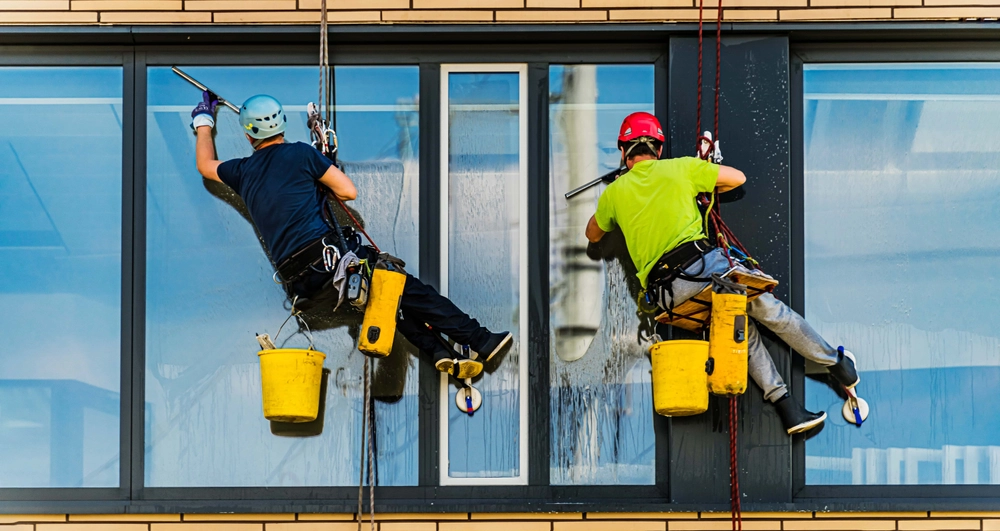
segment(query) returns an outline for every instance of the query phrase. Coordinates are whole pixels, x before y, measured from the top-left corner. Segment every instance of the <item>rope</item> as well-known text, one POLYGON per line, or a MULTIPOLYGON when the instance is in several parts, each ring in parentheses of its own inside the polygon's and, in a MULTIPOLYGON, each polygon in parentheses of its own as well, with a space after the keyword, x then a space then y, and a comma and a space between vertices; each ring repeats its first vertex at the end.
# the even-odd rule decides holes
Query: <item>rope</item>
POLYGON ((737 457, 737 430, 738 408, 738 396, 729 396, 729 424, 730 446, 730 455, 731 461, 730 465, 731 487, 731 507, 732 527, 733 531, 742 531, 741 497, 739 485, 739 473, 737 457))
MULTIPOLYGON (((696 143, 700 157, 705 160, 709 159, 714 150, 714 144, 719 137, 721 78, 721 31, 723 15, 723 0, 717 0, 716 39, 716 63, 714 105, 714 120, 713 139, 702 135, 701 120, 703 65, 703 30, 704 0, 699 0, 698 43, 697 107, 697 138, 696 143), (709 143, 708 149, 703 153, 701 147, 703 140, 709 143)), ((739 483, 737 431, 738 407, 737 396, 730 396, 729 403, 730 468, 731 488, 731 514, 733 531, 742 531, 741 497, 739 483)), ((707 229, 710 224, 716 239, 716 245, 726 250, 726 255, 732 267, 733 263, 729 250, 733 246, 744 255, 749 263, 756 266, 756 261, 751 258, 745 248, 728 227, 722 219, 720 206, 713 190, 710 200, 702 196, 703 204, 707 205, 705 224, 707 229)))
POLYGON ((377 252, 381 254, 381 250, 380 249, 363 227, 353 215, 340 198, 335 196, 336 195, 330 194, 336 198, 342 208, 354 224, 358 229, 366 238, 376 250, 377 252))
POLYGON ((328 19, 327 0, 321 0, 320 37, 319 70, 319 91, 317 101, 321 106, 326 101, 327 122, 329 123, 329 117, 330 107, 328 99, 330 91, 329 81, 328 83, 330 69, 329 64, 328 23, 328 19))
POLYGON ((361 430, 362 438, 359 473, 358 510, 357 514, 358 526, 358 531, 362 531, 363 515, 363 490, 366 464, 368 473, 370 522, 371 531, 375 531, 375 508, 374 487, 375 483, 374 462, 374 409, 371 397, 371 374, 372 366, 369 356, 364 356, 363 374, 364 399, 361 430))
MULTIPOLYGON (((704 0, 699 0, 698 42, 698 62, 697 81, 696 128, 696 136, 700 137, 702 132, 701 127, 702 93, 703 59, 703 22, 704 0)), ((700 154, 700 140, 698 144, 700 154)))

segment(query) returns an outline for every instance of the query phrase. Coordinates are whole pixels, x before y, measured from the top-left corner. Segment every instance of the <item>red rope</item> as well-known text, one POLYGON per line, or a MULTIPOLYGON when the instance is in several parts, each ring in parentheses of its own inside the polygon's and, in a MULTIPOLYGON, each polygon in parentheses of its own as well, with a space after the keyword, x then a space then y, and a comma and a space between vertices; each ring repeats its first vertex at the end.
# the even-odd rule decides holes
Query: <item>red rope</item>
POLYGON ((342 208, 357 228, 362 233, 375 249, 379 253, 381 254, 381 251, 377 245, 353 215, 340 198, 333 194, 330 194, 335 197, 342 208))
MULTIPOLYGON (((698 42, 698 61, 697 84, 697 88, 696 121, 697 125, 696 130, 696 136, 700 137, 702 132, 701 127, 702 90, 703 60, 703 22, 704 0, 699 0, 698 42)), ((700 140, 698 143, 699 152, 700 154, 700 140)))
POLYGON ((741 498, 739 483, 739 473, 737 457, 737 430, 738 408, 738 396, 730 396, 729 401, 729 424, 730 446, 730 455, 731 461, 730 465, 731 485, 731 507, 732 527, 733 531, 742 531, 741 498))
POLYGON ((714 128, 713 141, 717 141, 719 137, 719 130, 721 74, 721 33, 723 14, 723 0, 718 0, 717 17, 716 26, 717 24, 716 37, 716 59, 715 98, 714 128))

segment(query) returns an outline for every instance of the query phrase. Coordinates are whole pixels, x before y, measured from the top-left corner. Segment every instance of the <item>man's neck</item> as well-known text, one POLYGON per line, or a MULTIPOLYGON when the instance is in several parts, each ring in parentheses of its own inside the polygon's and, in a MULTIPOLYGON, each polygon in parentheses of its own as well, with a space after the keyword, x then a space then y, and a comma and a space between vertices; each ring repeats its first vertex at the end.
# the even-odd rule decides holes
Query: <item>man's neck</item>
POLYGON ((266 141, 257 147, 256 150, 259 150, 272 145, 280 144, 284 143, 284 137, 282 136, 275 139, 266 141))
POLYGON ((637 163, 649 160, 656 160, 656 158, 652 156, 646 155, 640 155, 640 156, 629 158, 627 161, 627 167, 630 169, 637 163))

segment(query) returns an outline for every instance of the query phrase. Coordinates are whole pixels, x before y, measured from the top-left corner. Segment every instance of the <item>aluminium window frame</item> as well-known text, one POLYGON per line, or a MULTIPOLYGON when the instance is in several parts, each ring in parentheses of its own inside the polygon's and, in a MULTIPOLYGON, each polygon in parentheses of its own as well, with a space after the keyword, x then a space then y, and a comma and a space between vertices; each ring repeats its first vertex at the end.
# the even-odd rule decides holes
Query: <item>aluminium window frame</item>
MULTIPOLYGON (((1000 63, 1000 42, 951 42, 930 41, 917 43, 884 42, 820 43, 792 43, 790 47, 790 69, 791 177, 791 206, 792 272, 791 307, 808 319, 804 313, 805 233, 804 146, 804 99, 803 72, 805 64, 858 63, 928 63, 985 62, 1000 63)), ((835 505, 845 504, 867 510, 905 510, 911 508, 925 512, 928 507, 971 510, 995 509, 1000 495, 1000 485, 806 485, 806 439, 798 436, 793 441, 793 502, 817 507, 832 501, 835 505)), ((793 364, 792 385, 795 396, 804 403, 805 393, 805 362, 798 356, 793 364)))
MULTIPOLYGON (((528 305, 528 267, 529 261, 528 232, 531 219, 528 212, 528 63, 447 63, 440 65, 441 80, 439 96, 440 112, 440 195, 440 221, 441 255, 439 268, 441 295, 449 297, 450 279, 449 261, 450 255, 449 239, 450 233, 450 97, 448 79, 452 73, 517 74, 518 84, 518 228, 518 293, 518 346, 529 346, 528 305)), ((444 373, 440 374, 439 413, 440 417, 439 446, 440 471, 439 484, 443 486, 498 485, 528 485, 531 468, 528 455, 529 414, 528 355, 518 355, 518 472, 515 476, 493 477, 453 477, 448 474, 450 447, 449 433, 450 419, 447 413, 452 405, 449 397, 452 377, 444 373)))
POLYGON ((128 317, 133 310, 134 276, 130 258, 133 252, 133 199, 136 175, 133 156, 134 151, 135 109, 134 93, 135 69, 134 51, 129 47, 105 46, 83 51, 73 47, 51 47, 47 49, 0 46, 0 67, 122 67, 122 73, 121 247, 120 266, 120 317, 119 465, 119 487, 40 487, 20 488, 0 487, 0 511, 9 499, 19 507, 31 508, 41 503, 52 501, 74 505, 80 502, 94 502, 101 504, 128 499, 130 495, 132 459, 120 457, 132 454, 131 424, 133 413, 133 369, 132 362, 134 349, 132 321, 128 317))

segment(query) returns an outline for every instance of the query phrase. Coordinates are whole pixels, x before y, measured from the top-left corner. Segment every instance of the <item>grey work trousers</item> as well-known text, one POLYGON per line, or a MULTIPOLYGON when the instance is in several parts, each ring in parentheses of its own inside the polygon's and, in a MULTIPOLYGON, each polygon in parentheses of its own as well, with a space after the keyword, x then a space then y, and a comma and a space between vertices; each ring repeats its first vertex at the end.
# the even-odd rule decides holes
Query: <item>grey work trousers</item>
MULTIPOLYGON (((797 313, 768 292, 748 303, 748 315, 773 332, 794 350, 807 359, 814 361, 823 366, 830 366, 837 362, 838 350, 832 347, 797 313)), ((772 402, 782 397, 787 391, 787 387, 766 348, 754 323, 750 321, 747 332, 750 376, 764 392, 764 398, 772 402)), ((707 278, 714 273, 722 273, 730 269, 730 264, 722 250, 716 249, 705 254, 702 260, 696 262, 684 271, 689 276, 707 278)), ((710 282, 692 282, 676 278, 672 283, 674 307, 701 292, 710 282)), ((666 300, 661 305, 666 307, 666 300)))

